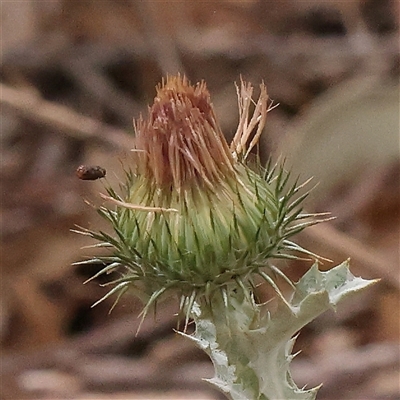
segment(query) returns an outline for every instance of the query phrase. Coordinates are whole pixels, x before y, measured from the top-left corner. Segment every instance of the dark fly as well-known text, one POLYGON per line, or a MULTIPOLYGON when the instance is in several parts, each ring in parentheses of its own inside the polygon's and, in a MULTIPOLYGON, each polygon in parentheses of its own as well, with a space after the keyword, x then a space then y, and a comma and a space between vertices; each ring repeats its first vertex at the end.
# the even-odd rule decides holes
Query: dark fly
POLYGON ((105 177, 106 173, 105 169, 99 166, 93 166, 81 165, 77 168, 76 173, 76 174, 80 180, 96 180, 105 177))

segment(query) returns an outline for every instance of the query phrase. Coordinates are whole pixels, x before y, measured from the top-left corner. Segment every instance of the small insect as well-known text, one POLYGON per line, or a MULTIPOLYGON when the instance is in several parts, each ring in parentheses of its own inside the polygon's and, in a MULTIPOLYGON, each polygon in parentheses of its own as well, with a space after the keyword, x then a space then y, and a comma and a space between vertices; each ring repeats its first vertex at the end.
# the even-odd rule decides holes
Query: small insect
POLYGON ((105 177, 106 173, 105 169, 99 166, 93 166, 81 165, 77 168, 76 173, 76 174, 80 180, 96 180, 105 177))

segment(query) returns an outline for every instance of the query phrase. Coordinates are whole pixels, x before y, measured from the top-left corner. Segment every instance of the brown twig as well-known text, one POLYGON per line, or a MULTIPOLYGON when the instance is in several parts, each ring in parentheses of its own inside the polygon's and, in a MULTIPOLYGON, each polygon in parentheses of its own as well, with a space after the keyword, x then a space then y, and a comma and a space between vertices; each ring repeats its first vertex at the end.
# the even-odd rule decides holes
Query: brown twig
POLYGON ((53 128, 55 133, 63 133, 80 140, 89 140, 98 143, 116 148, 128 148, 132 147, 132 138, 123 130, 102 123, 94 119, 79 114, 66 107, 44 100, 33 91, 27 91, 13 88, 4 84, 0 84, 0 91, 1 95, 0 104, 25 118, 33 121, 53 128))
POLYGON ((157 3, 146 0, 131 2, 140 16, 143 23, 142 27, 143 27, 145 38, 151 53, 158 64, 163 74, 168 75, 180 73, 184 76, 185 70, 180 58, 177 47, 177 43, 166 30, 163 21, 164 16, 159 13, 155 7, 158 7, 157 3))
POLYGON ((105 107, 111 110, 125 122, 130 123, 134 115, 138 115, 141 110, 141 108, 131 97, 127 96, 112 85, 103 73, 89 63, 88 60, 82 59, 65 59, 61 61, 62 66, 69 74, 73 76, 76 80, 85 90, 105 107))
POLYGON ((348 389, 357 385, 357 378, 370 376, 376 373, 377 370, 398 370, 400 349, 397 343, 389 343, 385 344, 375 344, 356 349, 346 349, 331 355, 318 358, 313 362, 302 360, 294 360, 292 370, 295 380, 301 384, 305 383, 310 387, 324 382, 321 392, 321 397, 334 394, 334 398, 340 398, 339 392, 343 395, 343 390, 348 389), (349 381, 354 381, 353 385, 349 384, 349 381))
POLYGON ((329 258, 336 259, 338 256, 342 258, 351 258, 354 263, 362 267, 368 273, 369 277, 384 279, 388 284, 393 285, 400 290, 400 277, 397 266, 391 264, 391 261, 386 259, 379 253, 367 247, 359 241, 348 235, 339 231, 333 227, 325 224, 310 227, 301 234, 302 240, 310 242, 321 248, 323 253, 327 255, 329 258))

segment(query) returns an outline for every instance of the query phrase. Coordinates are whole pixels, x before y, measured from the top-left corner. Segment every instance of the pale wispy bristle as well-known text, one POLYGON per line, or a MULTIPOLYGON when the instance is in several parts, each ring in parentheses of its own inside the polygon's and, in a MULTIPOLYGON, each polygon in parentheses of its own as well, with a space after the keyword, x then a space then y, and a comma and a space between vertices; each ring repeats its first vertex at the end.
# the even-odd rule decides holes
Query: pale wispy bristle
POLYGON ((236 84, 236 89, 238 98, 239 114, 239 122, 238 127, 230 146, 231 150, 236 157, 241 157, 245 160, 253 148, 257 145, 266 123, 267 113, 269 111, 268 104, 268 96, 266 87, 263 82, 260 86, 260 95, 256 103, 253 99, 253 91, 254 89, 252 85, 241 80, 241 84, 240 89, 236 84), (254 105, 254 109, 253 114, 250 119, 250 112, 252 104, 254 105))

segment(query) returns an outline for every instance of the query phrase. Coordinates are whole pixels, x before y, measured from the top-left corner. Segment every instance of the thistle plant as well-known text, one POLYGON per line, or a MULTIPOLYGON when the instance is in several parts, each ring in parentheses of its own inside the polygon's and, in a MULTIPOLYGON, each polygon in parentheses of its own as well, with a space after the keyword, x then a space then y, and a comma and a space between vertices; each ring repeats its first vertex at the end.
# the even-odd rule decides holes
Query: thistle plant
POLYGON ((237 89, 239 109, 239 126, 229 146, 219 126, 205 82, 192 86, 184 76, 169 77, 156 88, 157 94, 146 118, 140 117, 135 123, 131 166, 126 166, 125 179, 118 191, 106 186, 107 194, 100 195, 106 202, 97 210, 110 224, 113 234, 83 229, 79 232, 100 241, 96 246, 110 248, 110 254, 81 263, 104 263, 104 268, 91 278, 117 270, 121 277, 109 283, 113 287, 99 302, 115 294, 117 300, 127 291, 134 293, 143 301, 142 319, 165 295, 174 294, 179 297, 179 314, 185 319, 185 327, 191 318, 197 327, 193 335, 181 334, 192 340, 210 356, 215 368, 215 376, 209 381, 225 393, 229 399, 253 400, 315 399, 317 388, 307 390, 298 388, 291 378, 289 366, 296 333, 306 324, 329 308, 335 309, 338 301, 373 283, 351 275, 347 261, 325 273, 318 270, 318 256, 294 243, 292 237, 307 227, 326 219, 326 215, 304 213, 301 205, 308 193, 303 185, 293 184, 283 164, 269 162, 264 168, 257 155, 258 143, 271 107, 265 85, 261 83, 258 101, 253 101, 253 86, 242 81, 237 89), (279 258, 295 259, 303 255, 315 260, 314 266, 295 284, 273 262, 279 258), (256 302, 255 287, 260 280, 271 286, 276 294, 277 307, 273 310, 256 302), (293 289, 291 295, 285 297, 280 288, 282 282, 293 289))

